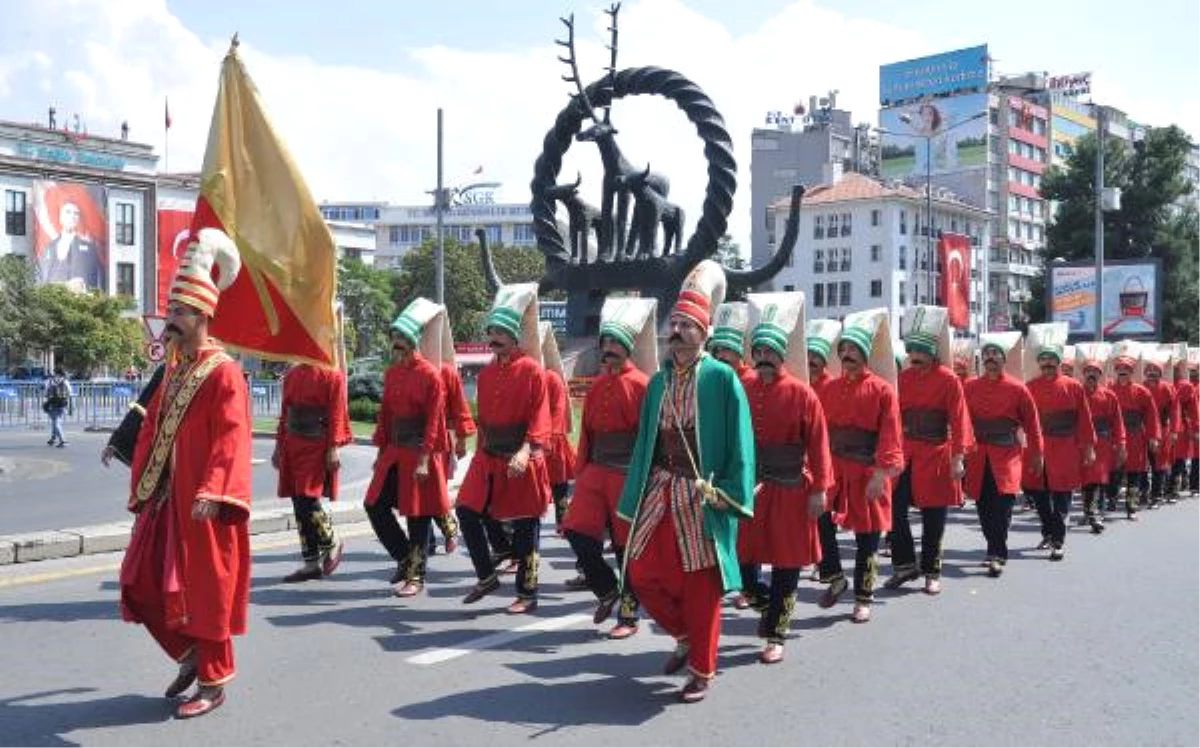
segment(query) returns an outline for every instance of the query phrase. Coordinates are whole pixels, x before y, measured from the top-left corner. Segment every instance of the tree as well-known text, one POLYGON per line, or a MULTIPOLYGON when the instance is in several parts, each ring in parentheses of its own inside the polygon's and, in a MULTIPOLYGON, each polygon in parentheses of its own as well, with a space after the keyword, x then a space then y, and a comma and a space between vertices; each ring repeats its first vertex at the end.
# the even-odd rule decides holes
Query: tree
MULTIPOLYGON (((746 263, 741 254, 740 245, 732 240, 731 235, 725 234, 718 240, 717 247, 712 259, 724 267, 737 270, 744 269, 746 263)), ((745 301, 747 291, 742 289, 735 290, 728 288, 726 295, 726 301, 745 301)))
POLYGON ((26 307, 22 316, 20 334, 25 345, 34 350, 54 350, 56 362, 69 372, 82 376, 90 376, 103 369, 122 371, 131 365, 142 367, 146 362, 142 353, 143 335, 141 324, 136 320, 123 315, 131 309, 130 298, 112 297, 99 292, 79 294, 62 285, 52 284, 30 288, 26 296, 26 307))
POLYGON ((396 315, 396 308, 392 294, 392 273, 385 270, 377 270, 356 259, 342 258, 338 264, 338 297, 343 303, 347 357, 352 359, 370 355, 379 355, 388 350, 389 326, 396 315))
MULTIPOLYGON (((1196 210, 1193 204, 1181 209, 1180 202, 1194 191, 1184 174, 1191 139, 1176 126, 1147 129, 1145 138, 1133 148, 1118 138, 1105 139, 1105 186, 1122 190, 1121 209, 1103 214, 1105 259, 1133 259, 1156 258, 1161 259, 1164 308, 1160 310, 1163 339, 1197 341, 1198 316, 1197 261, 1195 250, 1198 239, 1196 210)), ((1079 138, 1065 168, 1051 167, 1042 180, 1041 195, 1059 205, 1047 232, 1047 257, 1061 257, 1068 261, 1090 261, 1094 259, 1094 172, 1097 140, 1093 134, 1079 138)), ((1038 304, 1031 303, 1032 319, 1045 319, 1044 289, 1035 287, 1033 293, 1038 304)))
POLYGON ((30 294, 34 287, 34 269, 23 257, 15 255, 0 256, 0 349, 7 351, 7 357, 11 360, 23 361, 29 353, 29 346, 23 335, 23 328, 30 309, 30 294))

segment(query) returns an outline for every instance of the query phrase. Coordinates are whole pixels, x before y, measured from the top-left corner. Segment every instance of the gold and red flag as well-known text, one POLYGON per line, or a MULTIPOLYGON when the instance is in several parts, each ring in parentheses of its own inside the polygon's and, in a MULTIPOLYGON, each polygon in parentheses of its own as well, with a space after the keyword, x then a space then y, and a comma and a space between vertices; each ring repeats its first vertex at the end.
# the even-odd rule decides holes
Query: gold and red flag
POLYGON ((223 292, 209 328, 211 334, 229 347, 266 359, 305 362, 331 368, 337 366, 337 326, 334 308, 336 288, 336 248, 329 230, 296 165, 265 114, 260 95, 238 55, 236 34, 223 61, 217 98, 211 122, 192 231, 194 237, 203 228, 219 228, 235 241, 242 259, 243 269, 233 284, 223 292))

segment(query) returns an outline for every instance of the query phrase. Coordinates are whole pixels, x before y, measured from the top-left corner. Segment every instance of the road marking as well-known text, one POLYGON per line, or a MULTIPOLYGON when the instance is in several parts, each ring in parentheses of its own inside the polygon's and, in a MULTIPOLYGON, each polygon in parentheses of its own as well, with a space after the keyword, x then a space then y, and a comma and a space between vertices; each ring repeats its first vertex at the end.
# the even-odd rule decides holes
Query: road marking
POLYGON ((437 649, 408 658, 406 662, 417 665, 435 665, 467 655, 506 644, 539 633, 558 630, 591 620, 590 616, 582 614, 573 614, 555 618, 540 620, 509 631, 492 634, 469 641, 457 647, 437 649))

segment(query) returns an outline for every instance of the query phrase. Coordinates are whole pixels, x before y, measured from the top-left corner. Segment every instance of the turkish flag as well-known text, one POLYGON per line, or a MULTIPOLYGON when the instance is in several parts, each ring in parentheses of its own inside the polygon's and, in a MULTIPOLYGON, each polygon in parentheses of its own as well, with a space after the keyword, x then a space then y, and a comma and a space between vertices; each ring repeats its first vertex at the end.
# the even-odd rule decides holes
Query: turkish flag
POLYGON ((948 312, 949 324, 953 327, 964 330, 969 327, 970 293, 970 237, 964 235, 943 233, 939 241, 938 248, 942 270, 941 279, 941 295, 948 312))
POLYGON ((157 314, 165 314, 170 289, 183 255, 189 243, 190 229, 194 214, 192 210, 170 209, 160 204, 158 212, 157 314))

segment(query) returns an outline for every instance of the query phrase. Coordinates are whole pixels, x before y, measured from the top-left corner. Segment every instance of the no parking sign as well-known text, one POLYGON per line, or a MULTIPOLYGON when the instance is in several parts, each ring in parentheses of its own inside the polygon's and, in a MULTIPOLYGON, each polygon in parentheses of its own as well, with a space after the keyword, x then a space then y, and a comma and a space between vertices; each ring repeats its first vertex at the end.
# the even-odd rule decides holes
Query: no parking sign
POLYGON ((166 324, 166 317, 158 315, 144 315, 142 317, 147 339, 144 349, 147 356, 152 362, 159 363, 166 359, 166 344, 164 339, 166 324))

